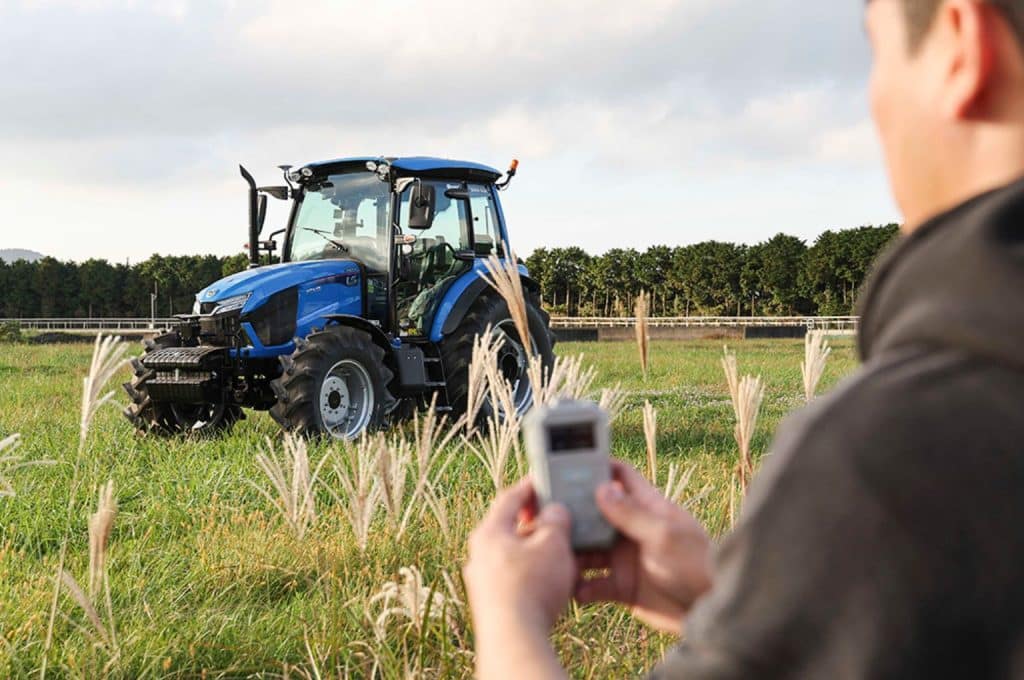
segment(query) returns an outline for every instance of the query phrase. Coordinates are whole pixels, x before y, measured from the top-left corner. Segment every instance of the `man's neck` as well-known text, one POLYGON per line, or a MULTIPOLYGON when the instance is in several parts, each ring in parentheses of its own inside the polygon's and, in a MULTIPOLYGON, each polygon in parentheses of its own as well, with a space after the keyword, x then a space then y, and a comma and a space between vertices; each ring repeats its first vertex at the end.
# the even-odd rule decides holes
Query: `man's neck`
POLYGON ((1024 176, 1024 124, 1010 126, 1005 125, 981 127, 972 134, 969 143, 964 144, 960 152, 951 152, 938 163, 942 163, 941 172, 936 175, 932 194, 912 214, 908 212, 903 230, 905 234, 911 233, 932 218, 942 214, 978 195, 1008 185, 1024 176))

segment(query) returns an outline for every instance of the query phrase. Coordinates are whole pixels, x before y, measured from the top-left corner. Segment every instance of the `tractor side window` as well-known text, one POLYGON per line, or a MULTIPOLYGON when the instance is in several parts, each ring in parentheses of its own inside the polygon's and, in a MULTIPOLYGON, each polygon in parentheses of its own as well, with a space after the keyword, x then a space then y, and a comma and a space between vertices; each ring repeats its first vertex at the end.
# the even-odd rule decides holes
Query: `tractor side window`
POLYGON ((408 228, 410 190, 408 189, 403 193, 400 211, 400 226, 403 232, 416 236, 415 250, 428 250, 432 248, 443 247, 450 251, 461 250, 470 248, 469 226, 467 205, 464 200, 449 198, 443 194, 449 188, 459 188, 461 184, 441 182, 431 182, 436 192, 435 216, 431 228, 424 230, 412 230, 408 228))
POLYGON ((406 190, 402 197, 401 216, 400 225, 404 233, 411 233, 417 237, 419 247, 428 247, 446 243, 456 250, 470 248, 468 217, 465 200, 447 198, 444 194, 449 187, 458 188, 459 184, 440 182, 431 182, 436 192, 435 216, 431 227, 426 230, 408 230, 410 190, 406 190))
POLYGON ((453 199, 444 195, 449 188, 462 188, 462 183, 430 181, 435 190, 435 213, 431 228, 424 230, 412 230, 408 229, 411 189, 406 189, 402 196, 399 225, 404 233, 415 236, 416 240, 407 256, 410 267, 409 277, 418 291, 433 287, 445 282, 469 269, 468 263, 455 257, 457 251, 470 249, 471 245, 468 202, 463 199, 453 199))
POLYGON ((469 187, 474 237, 474 248, 477 256, 486 257, 495 253, 501 256, 501 246, 502 242, 497 215, 489 187, 477 184, 470 184, 469 187))

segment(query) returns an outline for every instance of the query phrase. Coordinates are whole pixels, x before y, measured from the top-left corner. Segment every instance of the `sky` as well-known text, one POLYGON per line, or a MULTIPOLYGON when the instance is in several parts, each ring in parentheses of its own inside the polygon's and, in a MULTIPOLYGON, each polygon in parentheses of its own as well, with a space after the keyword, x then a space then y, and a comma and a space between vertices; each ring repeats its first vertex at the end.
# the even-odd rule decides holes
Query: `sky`
MULTIPOLYGON (((809 2, 805 0, 522 0, 504 3, 439 0, 352 1, 348 0, 0 0, 0 248, 29 248, 63 259, 143 260, 151 254, 236 253, 246 240, 246 193, 236 166, 244 163, 262 184, 280 184, 278 166, 346 156, 432 155, 477 161, 503 169, 518 157, 521 171, 502 197, 513 247, 522 254, 541 247, 578 245, 595 254, 614 247, 687 244, 712 239, 755 244, 783 230, 812 242, 824 230, 898 221, 869 117, 865 89, 870 62, 860 0, 809 2)), ((267 225, 284 226, 286 207, 272 204, 267 225)))

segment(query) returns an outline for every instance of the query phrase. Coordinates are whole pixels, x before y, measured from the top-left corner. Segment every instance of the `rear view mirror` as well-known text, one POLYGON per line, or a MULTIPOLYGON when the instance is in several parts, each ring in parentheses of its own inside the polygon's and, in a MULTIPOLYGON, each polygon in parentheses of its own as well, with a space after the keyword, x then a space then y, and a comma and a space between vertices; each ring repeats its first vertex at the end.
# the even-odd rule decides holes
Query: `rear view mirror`
POLYGON ((431 228, 435 214, 436 196, 435 187, 431 184, 426 184, 417 180, 412 186, 409 207, 409 220, 408 225, 409 229, 425 230, 431 228))

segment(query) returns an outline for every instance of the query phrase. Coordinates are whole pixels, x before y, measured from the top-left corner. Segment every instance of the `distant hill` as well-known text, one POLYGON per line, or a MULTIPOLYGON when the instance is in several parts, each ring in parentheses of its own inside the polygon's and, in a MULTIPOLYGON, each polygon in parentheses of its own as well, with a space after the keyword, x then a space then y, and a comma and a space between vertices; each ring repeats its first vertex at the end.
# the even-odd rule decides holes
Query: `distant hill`
POLYGON ((25 260, 29 262, 34 262, 46 256, 35 251, 22 249, 0 249, 0 260, 10 263, 20 260, 25 260))

